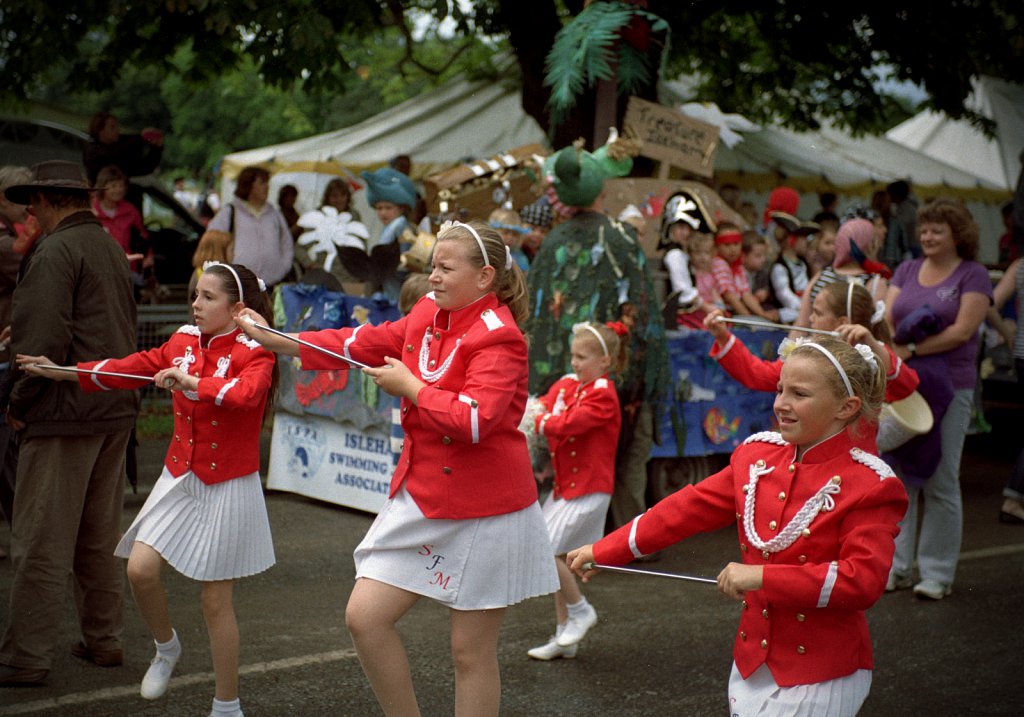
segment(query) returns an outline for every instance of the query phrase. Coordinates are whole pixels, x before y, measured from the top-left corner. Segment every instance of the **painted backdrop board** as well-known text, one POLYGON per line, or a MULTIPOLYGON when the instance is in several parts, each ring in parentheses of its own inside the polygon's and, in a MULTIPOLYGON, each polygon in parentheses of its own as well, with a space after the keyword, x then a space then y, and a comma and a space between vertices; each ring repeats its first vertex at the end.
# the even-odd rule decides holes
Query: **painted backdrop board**
MULTIPOLYGON (((669 358, 671 366, 671 383, 659 421, 661 444, 653 447, 650 457, 661 458, 703 456, 731 452, 748 436, 759 431, 774 430, 776 425, 773 412, 774 393, 753 391, 745 387, 728 375, 708 353, 714 340, 709 333, 699 330, 668 331, 669 358)), ((733 333, 757 356, 769 360, 777 359, 777 347, 787 333, 781 330, 748 330, 733 327, 733 333)))
MULTIPOLYGON (((394 462, 390 436, 394 399, 382 391, 359 370, 303 371, 298 357, 279 357, 280 382, 268 474, 268 488, 284 490, 375 513, 386 497, 394 462)), ((288 284, 280 287, 275 300, 275 322, 283 331, 292 332, 357 326, 364 323, 378 324, 399 318, 398 308, 386 300, 349 296, 317 286, 288 284)))

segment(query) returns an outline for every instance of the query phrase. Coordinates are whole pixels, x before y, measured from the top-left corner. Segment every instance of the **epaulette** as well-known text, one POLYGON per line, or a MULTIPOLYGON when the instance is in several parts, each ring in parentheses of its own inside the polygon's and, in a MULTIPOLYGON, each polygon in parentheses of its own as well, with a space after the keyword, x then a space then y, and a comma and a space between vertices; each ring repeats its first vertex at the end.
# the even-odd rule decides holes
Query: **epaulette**
POLYGON ((492 309, 487 309, 481 313, 481 319, 483 320, 489 331, 493 331, 504 326, 504 322, 500 318, 492 309))
POLYGON ((595 380, 594 384, 594 388, 599 389, 604 389, 608 388, 609 384, 608 379, 602 377, 595 380))
POLYGON ((236 337, 236 342, 241 344, 252 350, 257 348, 261 346, 259 342, 249 337, 243 333, 239 333, 236 337))
POLYGON ((195 336, 200 336, 201 332, 199 328, 195 325, 191 324, 187 324, 180 327, 176 332, 190 335, 195 336))
POLYGON ((769 431, 764 431, 753 434, 744 440, 743 444, 749 444, 755 442, 760 442, 769 443, 781 446, 789 445, 788 442, 783 439, 780 433, 769 431))
POLYGON ((578 381, 578 377, 577 376, 573 371, 562 376, 559 380, 572 379, 570 380, 578 381))
POLYGON ((888 464, 880 458, 854 446, 850 451, 851 458, 873 470, 878 474, 881 480, 896 477, 896 474, 888 464))

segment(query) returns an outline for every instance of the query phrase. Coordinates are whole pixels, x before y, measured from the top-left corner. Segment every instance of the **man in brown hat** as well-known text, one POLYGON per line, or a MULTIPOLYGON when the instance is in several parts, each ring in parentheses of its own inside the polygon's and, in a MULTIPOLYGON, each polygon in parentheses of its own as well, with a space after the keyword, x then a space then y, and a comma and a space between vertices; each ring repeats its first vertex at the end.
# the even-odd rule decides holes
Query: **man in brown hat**
MULTIPOLYGON (((122 664, 123 580, 120 563, 112 554, 120 533, 126 446, 137 412, 137 396, 131 392, 84 394, 74 383, 50 381, 15 370, 7 421, 20 435, 20 456, 16 481, 12 537, 13 580, 7 629, 0 644, 0 686, 42 682, 49 670, 63 620, 68 572, 74 573, 82 640, 71 652, 104 667, 122 664)), ((9 187, 4 194, 9 201, 29 205, 43 232, 27 262, 13 298, 12 341, 14 354, 49 357, 60 365, 125 355, 135 350, 135 310, 128 264, 123 251, 102 228, 89 208, 89 187, 76 164, 53 161, 34 165, 30 182, 9 187)))

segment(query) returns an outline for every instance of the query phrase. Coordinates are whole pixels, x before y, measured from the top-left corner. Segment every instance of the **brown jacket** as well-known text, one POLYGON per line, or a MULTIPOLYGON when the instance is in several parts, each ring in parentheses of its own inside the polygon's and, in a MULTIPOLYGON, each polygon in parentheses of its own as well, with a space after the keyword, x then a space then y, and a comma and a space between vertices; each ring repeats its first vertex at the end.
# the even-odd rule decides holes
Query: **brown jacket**
MULTIPOLYGON (((128 264, 123 250, 106 233, 90 211, 84 209, 64 219, 52 233, 38 240, 14 294, 12 317, 12 349, 15 354, 44 355, 61 366, 110 357, 122 357, 136 350, 136 312, 128 264)), ((10 401, 10 415, 27 423, 23 436, 100 435, 132 428, 137 413, 138 393, 129 391, 85 395, 75 382, 57 382, 31 376, 16 370, 10 401)))

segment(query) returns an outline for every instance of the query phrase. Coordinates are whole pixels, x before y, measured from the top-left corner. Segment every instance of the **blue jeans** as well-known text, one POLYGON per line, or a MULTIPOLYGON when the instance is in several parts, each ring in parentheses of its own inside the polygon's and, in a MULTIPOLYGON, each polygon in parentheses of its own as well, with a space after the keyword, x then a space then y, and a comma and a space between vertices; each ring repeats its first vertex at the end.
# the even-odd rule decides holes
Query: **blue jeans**
POLYGON ((897 537, 892 572, 900 576, 912 575, 915 550, 921 579, 934 580, 946 586, 953 585, 962 539, 962 502, 959 480, 963 443, 970 417, 973 400, 973 389, 957 389, 941 423, 942 450, 940 462, 935 472, 921 488, 905 484, 909 500, 907 513, 899 525, 900 533, 897 537), (922 500, 920 538, 917 537, 918 505, 922 500))

